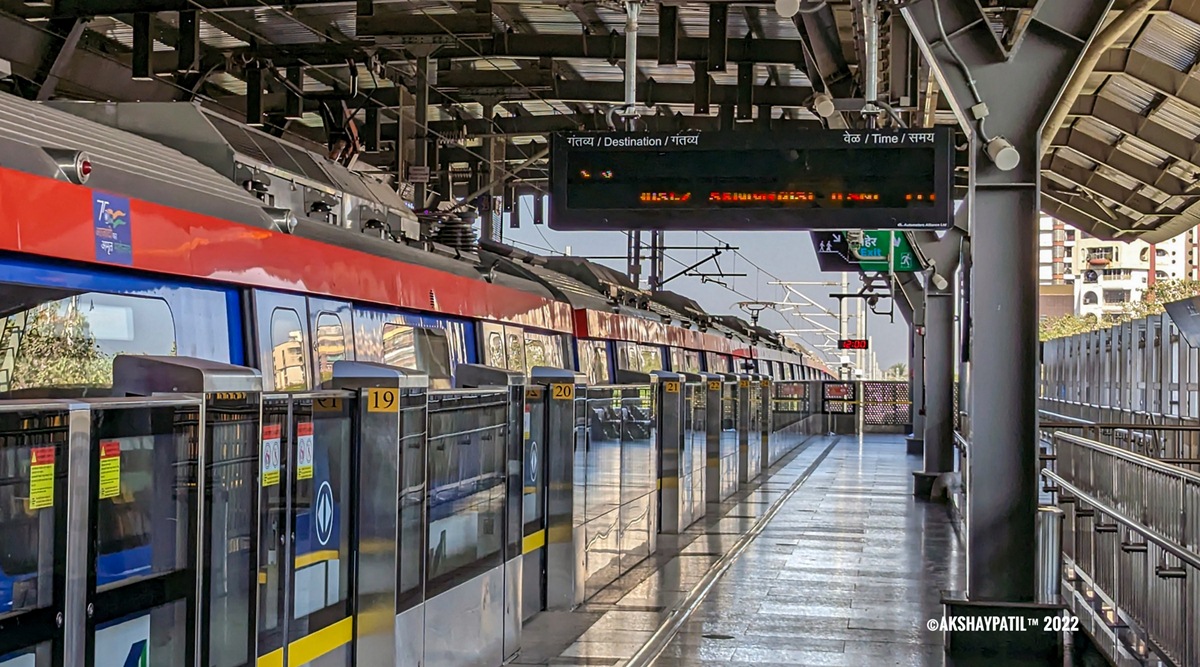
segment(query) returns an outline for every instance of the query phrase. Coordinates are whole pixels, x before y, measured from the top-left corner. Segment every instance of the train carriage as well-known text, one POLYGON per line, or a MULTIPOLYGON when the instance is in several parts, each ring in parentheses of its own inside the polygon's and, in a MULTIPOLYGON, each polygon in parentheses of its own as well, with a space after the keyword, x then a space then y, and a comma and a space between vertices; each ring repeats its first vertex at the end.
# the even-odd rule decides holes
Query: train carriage
MULTIPOLYGON (((802 376, 821 370, 810 358, 750 331, 723 326, 690 303, 672 297, 652 308, 652 297, 589 264, 568 258, 538 258, 498 244, 477 248, 446 220, 424 230, 395 191, 334 163, 193 106, 38 104, 0 94, 0 194, 7 222, 0 233, 0 393, 14 409, 0 416, 0 666, 39 667, 54 658, 2 629, 37 615, 60 565, 48 564, 63 547, 47 532, 65 523, 64 502, 53 505, 53 520, 27 490, 32 468, 67 454, 66 423, 20 411, 14 400, 91 399, 113 395, 113 360, 120 355, 181 356, 256 368, 262 374, 262 405, 213 404, 207 444, 188 435, 198 416, 180 408, 139 407, 94 428, 112 430, 93 455, 120 459, 120 491, 99 500, 94 587, 113 596, 205 566, 207 646, 198 649, 210 665, 281 664, 287 650, 315 665, 345 664, 354 609, 353 556, 381 537, 357 533, 349 514, 362 464, 350 447, 352 415, 313 392, 330 387, 338 361, 370 362, 428 375, 432 389, 450 390, 465 363, 531 374, 536 367, 578 370, 593 384, 615 384, 619 371, 741 372, 770 348, 771 362, 802 376), (213 530, 197 545, 178 522, 180 498, 196 498, 196 450, 209 447, 206 495, 213 530), (249 607, 260 610, 254 627, 235 621, 249 607)), ((505 561, 500 512, 506 501, 504 430, 475 424, 504 424, 495 396, 450 393, 430 401, 424 425, 431 434, 425 459, 405 468, 398 507, 400 597, 444 593, 505 561)), ((167 603, 150 616, 114 611, 99 621, 89 650, 104 664, 176 655, 177 644, 148 641, 152 629, 192 623, 191 612, 167 603)), ((629 397, 616 403, 628 415, 650 408, 646 397, 629 397)), ((648 433, 600 431, 597 438, 646 440, 648 433)), ((641 467, 653 493, 654 459, 641 467)))

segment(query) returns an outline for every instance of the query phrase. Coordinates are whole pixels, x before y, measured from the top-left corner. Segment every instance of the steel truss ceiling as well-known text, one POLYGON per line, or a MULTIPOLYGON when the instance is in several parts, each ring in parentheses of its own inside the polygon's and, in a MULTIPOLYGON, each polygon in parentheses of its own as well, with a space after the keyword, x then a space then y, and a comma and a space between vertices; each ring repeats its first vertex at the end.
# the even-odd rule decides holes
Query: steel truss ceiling
MULTIPOLYGON (((194 100, 240 120, 260 121, 274 133, 317 146, 331 139, 324 126, 351 116, 367 145, 358 162, 386 171, 400 164, 395 142, 423 133, 442 146, 435 168, 464 174, 479 157, 482 137, 501 137, 509 148, 492 154, 511 162, 527 162, 545 133, 562 129, 607 127, 604 112, 622 100, 624 11, 616 1, 290 0, 59 0, 44 4, 0 0, 0 58, 10 63, 14 90, 32 99, 194 100), (429 56, 429 109, 424 129, 414 123, 419 56, 429 56)), ((1143 21, 1104 54, 1043 159, 1043 209, 1097 236, 1161 240, 1200 224, 1200 0, 1160 0, 1143 21)), ((728 128, 737 123, 846 127, 863 122, 849 103, 830 119, 819 119, 810 109, 814 92, 826 91, 844 101, 861 97, 861 22, 858 0, 811 2, 793 18, 778 17, 770 3, 652 4, 642 13, 638 69, 638 100, 656 109, 652 127, 728 128)), ((955 121, 939 105, 936 84, 908 46, 908 38, 898 18, 883 34, 881 93, 915 125, 955 121)), ((1019 25, 1027 1, 984 2, 1002 39, 1019 25)), ((544 169, 532 163, 521 176, 544 179, 544 169)), ((1110 20, 1135 1, 1115 0, 1110 20)))

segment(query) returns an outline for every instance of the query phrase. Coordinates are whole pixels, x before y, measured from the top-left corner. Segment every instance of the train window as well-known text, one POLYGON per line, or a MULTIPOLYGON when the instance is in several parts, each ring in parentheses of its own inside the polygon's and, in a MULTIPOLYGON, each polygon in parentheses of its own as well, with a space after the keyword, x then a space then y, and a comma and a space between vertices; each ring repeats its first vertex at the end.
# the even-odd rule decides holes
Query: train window
POLYGON ((525 342, 522 330, 515 327, 505 327, 506 353, 508 362, 507 367, 509 370, 526 372, 525 342))
POLYGON ((685 372, 684 350, 680 348, 670 348, 671 367, 671 371, 678 373, 685 372))
POLYGON ((594 385, 603 384, 610 382, 606 342, 601 340, 579 340, 579 371, 587 375, 589 383, 594 385))
POLYGON ((526 362, 526 372, 531 372, 532 368, 536 366, 559 368, 565 368, 562 341, 560 337, 549 335, 530 333, 526 333, 524 342, 526 362))
POLYGON ((706 363, 707 371, 714 373, 725 373, 730 372, 727 358, 722 354, 714 352, 706 352, 706 363))
POLYGON ((313 339, 314 354, 317 364, 318 379, 321 384, 332 380, 334 362, 346 359, 346 342, 343 328, 340 318, 332 313, 323 313, 318 314, 313 339))
POLYGON ((495 368, 508 368, 505 345, 504 326, 496 324, 482 324, 482 330, 484 338, 485 364, 495 368))
POLYGON ((645 373, 664 369, 662 351, 658 346, 642 345, 638 345, 637 348, 640 364, 639 370, 645 373))
POLYGON ((401 324, 387 323, 383 325, 383 362, 392 366, 418 370, 429 374, 433 388, 448 388, 451 375, 450 348, 448 339, 445 331, 401 324))
POLYGON ((294 310, 283 308, 275 308, 271 316, 271 324, 272 366, 275 391, 302 391, 309 387, 304 350, 303 330, 299 316, 294 310))
POLYGON ((697 373, 701 371, 700 356, 700 352, 690 351, 685 351, 684 360, 684 371, 692 373, 697 373))
POLYGON ((112 385, 112 360, 119 354, 172 355, 177 351, 174 320, 168 303, 157 298, 98 293, 73 294, 60 290, 0 285, 0 323, 4 346, 15 350, 11 375, 0 379, 0 391, 18 392, 22 396, 35 396, 50 388, 106 388, 112 385))

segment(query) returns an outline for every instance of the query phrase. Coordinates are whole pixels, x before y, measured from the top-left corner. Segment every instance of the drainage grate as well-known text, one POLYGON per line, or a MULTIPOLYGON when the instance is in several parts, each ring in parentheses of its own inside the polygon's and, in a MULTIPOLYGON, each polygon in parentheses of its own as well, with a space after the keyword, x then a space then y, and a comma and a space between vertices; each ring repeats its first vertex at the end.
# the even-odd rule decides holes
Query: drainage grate
POLYGON ((701 635, 706 639, 725 640, 729 640, 734 639, 734 636, 726 634, 713 633, 701 635))

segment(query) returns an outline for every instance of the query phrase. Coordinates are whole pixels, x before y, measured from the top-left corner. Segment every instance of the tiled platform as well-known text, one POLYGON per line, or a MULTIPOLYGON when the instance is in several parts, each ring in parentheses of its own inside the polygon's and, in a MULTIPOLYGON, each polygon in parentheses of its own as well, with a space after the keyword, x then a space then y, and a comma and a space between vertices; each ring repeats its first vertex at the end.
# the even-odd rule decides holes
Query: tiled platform
POLYGON ((720 559, 807 471, 809 475, 703 598, 654 664, 658 667, 735 665, 943 665, 942 636, 925 628, 928 619, 941 616, 940 592, 961 587, 965 568, 963 548, 944 507, 916 502, 911 495, 911 472, 920 462, 906 455, 902 437, 869 435, 864 437, 818 438, 784 462, 761 485, 744 493, 677 540, 660 542, 660 555, 573 613, 543 613, 527 624, 518 665, 622 665, 635 654, 720 559))

